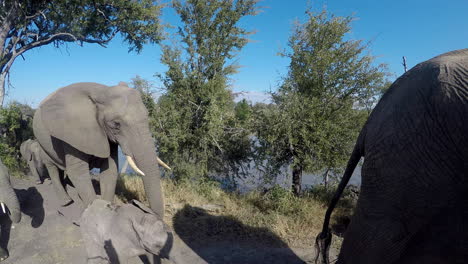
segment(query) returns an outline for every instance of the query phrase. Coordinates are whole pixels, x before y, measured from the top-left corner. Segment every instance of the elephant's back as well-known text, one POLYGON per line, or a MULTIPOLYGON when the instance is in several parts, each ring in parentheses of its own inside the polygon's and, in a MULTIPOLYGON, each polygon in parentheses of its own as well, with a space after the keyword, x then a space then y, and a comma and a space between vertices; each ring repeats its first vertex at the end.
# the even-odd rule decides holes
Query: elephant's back
POLYGON ((100 84, 92 82, 79 82, 81 83, 76 83, 68 85, 69 86, 62 87, 56 90, 50 94, 44 99, 40 102, 39 107, 39 109, 42 105, 46 104, 49 100, 58 98, 63 97, 68 94, 68 95, 76 93, 89 93, 90 90, 97 89, 103 89, 107 88, 107 86, 100 84))
MULTIPOLYGON (((395 152, 404 151, 405 147, 420 143, 435 142, 436 148, 451 150, 456 149, 459 153, 468 152, 468 126, 468 76, 468 48, 441 55, 419 64, 399 78, 393 83, 374 109, 367 122, 366 126, 365 149, 366 153, 382 146, 393 146, 395 152)), ((465 157, 468 158, 468 153, 464 153, 465 157)))

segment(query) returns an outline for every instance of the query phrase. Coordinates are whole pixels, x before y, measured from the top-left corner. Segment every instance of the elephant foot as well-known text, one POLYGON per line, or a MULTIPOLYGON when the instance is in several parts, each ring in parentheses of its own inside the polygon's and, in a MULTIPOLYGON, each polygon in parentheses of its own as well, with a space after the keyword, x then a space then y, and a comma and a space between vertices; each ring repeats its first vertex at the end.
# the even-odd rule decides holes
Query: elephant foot
POLYGON ((9 257, 8 252, 4 249, 0 247, 0 261, 2 261, 8 258, 9 257))

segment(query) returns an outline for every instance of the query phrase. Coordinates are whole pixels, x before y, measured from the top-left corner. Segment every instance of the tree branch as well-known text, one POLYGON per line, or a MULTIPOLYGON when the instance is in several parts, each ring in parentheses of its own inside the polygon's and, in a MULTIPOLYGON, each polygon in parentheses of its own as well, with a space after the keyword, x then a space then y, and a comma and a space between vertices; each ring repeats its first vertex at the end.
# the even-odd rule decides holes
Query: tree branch
POLYGON ((12 38, 9 43, 8 47, 11 51, 5 56, 6 62, 0 71, 5 72, 3 71, 9 72, 11 66, 16 58, 21 55, 25 52, 31 49, 49 44, 55 41, 78 42, 79 40, 82 44, 84 42, 91 43, 95 43, 105 47, 105 44, 109 42, 117 33, 119 31, 115 30, 111 36, 104 40, 92 39, 77 37, 70 33, 63 32, 54 34, 46 38, 40 38, 36 41, 25 44, 20 48, 18 49, 15 48, 21 38, 20 37, 21 33, 18 33, 18 36, 12 38))
POLYGON ((25 16, 26 21, 27 20, 31 20, 42 15, 45 20, 47 19, 46 15, 44 14, 43 10, 40 10, 36 12, 36 14, 29 16, 25 16))

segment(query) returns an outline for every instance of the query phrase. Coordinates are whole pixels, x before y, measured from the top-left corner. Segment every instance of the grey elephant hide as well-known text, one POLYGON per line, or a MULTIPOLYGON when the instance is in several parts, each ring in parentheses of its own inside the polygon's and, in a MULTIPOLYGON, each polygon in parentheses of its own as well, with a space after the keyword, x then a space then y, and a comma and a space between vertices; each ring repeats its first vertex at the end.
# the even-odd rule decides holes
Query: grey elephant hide
POLYGON ((443 54, 416 66, 395 81, 386 92, 371 114, 359 136, 343 177, 326 213, 322 232, 317 236, 316 243, 318 250, 317 261, 329 264, 327 254, 331 241, 331 235, 329 227, 330 216, 361 157, 364 156, 361 190, 354 214, 346 231, 338 259, 336 263, 358 264, 373 263, 387 264, 440 263, 467 263, 468 255, 468 234, 466 226, 468 217, 468 48, 443 54))
POLYGON ((88 257, 87 259, 88 263, 127 263, 128 259, 138 256, 144 255, 148 252, 158 255, 168 240, 168 234, 165 225, 162 220, 154 214, 146 212, 132 204, 127 204, 120 206, 115 205, 100 199, 96 199, 83 213, 80 220, 80 227, 86 246, 88 257))
POLYGON ((29 139, 21 143, 20 152, 23 158, 27 163, 32 175, 34 179, 38 184, 42 183, 42 180, 48 176, 45 165, 42 155, 42 150, 38 142, 32 139, 29 139))

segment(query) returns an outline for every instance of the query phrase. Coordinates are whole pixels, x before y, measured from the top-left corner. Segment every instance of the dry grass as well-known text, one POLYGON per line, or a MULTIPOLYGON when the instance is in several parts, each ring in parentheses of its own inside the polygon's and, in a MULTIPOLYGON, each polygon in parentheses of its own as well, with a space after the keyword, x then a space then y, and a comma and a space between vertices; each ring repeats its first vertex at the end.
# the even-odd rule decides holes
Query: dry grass
MULTIPOLYGON (((214 181, 204 181, 195 183, 187 181, 176 184, 170 180, 163 180, 166 209, 165 221, 176 230, 178 234, 189 239, 216 240, 241 240, 281 247, 286 246, 308 248, 313 247, 316 235, 320 232, 326 208, 325 203, 318 198, 316 193, 310 193, 300 197, 295 197, 291 193, 280 188, 274 188, 263 194, 255 192, 244 195, 224 192, 214 181)), ((145 202, 143 185, 140 177, 130 176, 122 176, 118 182, 117 191, 118 196, 123 200, 137 199, 145 202)), ((334 239, 334 247, 339 246, 341 239, 334 239)))

